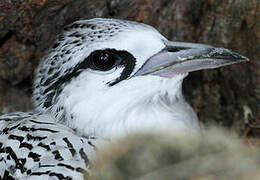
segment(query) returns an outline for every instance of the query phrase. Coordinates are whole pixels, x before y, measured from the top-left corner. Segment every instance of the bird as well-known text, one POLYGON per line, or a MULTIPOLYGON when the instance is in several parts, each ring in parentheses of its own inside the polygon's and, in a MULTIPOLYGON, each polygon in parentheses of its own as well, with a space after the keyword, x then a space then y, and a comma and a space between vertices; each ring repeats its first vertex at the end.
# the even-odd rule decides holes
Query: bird
POLYGON ((153 27, 142 23, 119 19, 95 18, 87 20, 79 20, 64 27, 63 31, 57 38, 53 45, 40 62, 35 74, 32 100, 35 107, 32 112, 17 112, 0 116, 0 178, 5 179, 83 179, 89 176, 95 154, 108 142, 136 133, 148 133, 175 132, 198 133, 201 128, 196 114, 190 105, 185 100, 182 94, 182 80, 192 71, 215 68, 248 61, 248 58, 230 50, 203 44, 169 41, 153 27))

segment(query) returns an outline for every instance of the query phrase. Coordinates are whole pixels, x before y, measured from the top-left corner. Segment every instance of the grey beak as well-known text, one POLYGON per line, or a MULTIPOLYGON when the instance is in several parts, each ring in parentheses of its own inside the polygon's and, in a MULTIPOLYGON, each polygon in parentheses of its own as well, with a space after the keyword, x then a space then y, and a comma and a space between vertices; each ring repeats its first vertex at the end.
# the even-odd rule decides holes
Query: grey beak
POLYGON ((249 59, 239 54, 227 49, 223 48, 218 48, 208 45, 192 43, 165 41, 165 48, 160 52, 154 55, 146 61, 144 65, 138 70, 134 76, 151 74, 166 77, 171 77, 177 74, 190 72, 205 69, 209 69, 216 68, 232 64, 249 61, 249 59))

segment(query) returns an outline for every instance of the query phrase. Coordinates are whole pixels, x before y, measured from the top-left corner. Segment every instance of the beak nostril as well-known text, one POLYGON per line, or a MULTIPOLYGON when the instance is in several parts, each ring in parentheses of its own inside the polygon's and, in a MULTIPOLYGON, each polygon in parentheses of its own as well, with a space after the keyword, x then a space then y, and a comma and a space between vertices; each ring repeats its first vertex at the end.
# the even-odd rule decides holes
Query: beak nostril
POLYGON ((166 47, 166 50, 169 52, 178 52, 182 50, 190 49, 191 48, 183 47, 166 47))

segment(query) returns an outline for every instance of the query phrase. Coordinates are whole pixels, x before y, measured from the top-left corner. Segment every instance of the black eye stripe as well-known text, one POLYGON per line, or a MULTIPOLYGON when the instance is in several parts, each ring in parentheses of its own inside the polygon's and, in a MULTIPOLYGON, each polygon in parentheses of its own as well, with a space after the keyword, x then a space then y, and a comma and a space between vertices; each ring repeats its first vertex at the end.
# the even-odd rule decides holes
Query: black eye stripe
MULTIPOLYGON (((83 70, 91 67, 91 62, 92 54, 96 52, 92 52, 86 59, 78 64, 74 67, 65 71, 67 72, 62 76, 57 79, 55 78, 50 77, 54 82, 50 84, 45 83, 41 85, 47 87, 43 92, 43 94, 48 94, 45 100, 44 107, 47 108, 51 106, 62 91, 65 85, 69 83, 72 79, 78 76, 81 72, 83 70)), ((112 82, 107 83, 110 87, 129 77, 133 71, 136 63, 136 60, 133 55, 126 51, 118 51, 114 49, 106 49, 102 51, 104 51, 120 56, 122 60, 118 65, 119 66, 123 67, 123 71, 120 76, 112 82)))
POLYGON ((118 83, 123 80, 129 78, 132 73, 136 64, 136 60, 133 55, 132 55, 126 51, 120 51, 120 55, 123 60, 120 65, 120 66, 124 66, 124 68, 123 72, 122 72, 120 77, 119 77, 115 80, 114 81, 109 83, 109 86, 112 86, 118 83))

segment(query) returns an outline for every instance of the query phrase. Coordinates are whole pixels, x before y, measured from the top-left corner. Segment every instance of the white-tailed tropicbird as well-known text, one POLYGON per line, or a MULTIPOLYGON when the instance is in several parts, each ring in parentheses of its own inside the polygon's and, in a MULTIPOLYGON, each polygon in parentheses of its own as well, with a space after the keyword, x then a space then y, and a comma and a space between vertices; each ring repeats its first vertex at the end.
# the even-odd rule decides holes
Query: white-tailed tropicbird
POLYGON ((247 58, 224 48, 217 48, 207 45, 169 41, 155 29, 145 24, 122 20, 97 18, 88 20, 81 20, 65 27, 63 32, 41 62, 36 72, 36 76, 34 85, 33 100, 35 107, 35 112, 29 113, 15 113, 1 116, 0 129, 1 133, 0 140, 0 179, 73 179, 82 179, 83 175, 87 176, 90 168, 90 160, 96 150, 95 143, 99 139, 117 139, 129 134, 140 132, 168 132, 199 131, 198 119, 192 108, 184 99, 182 93, 182 82, 189 72, 202 69, 215 68, 248 60, 247 58))

